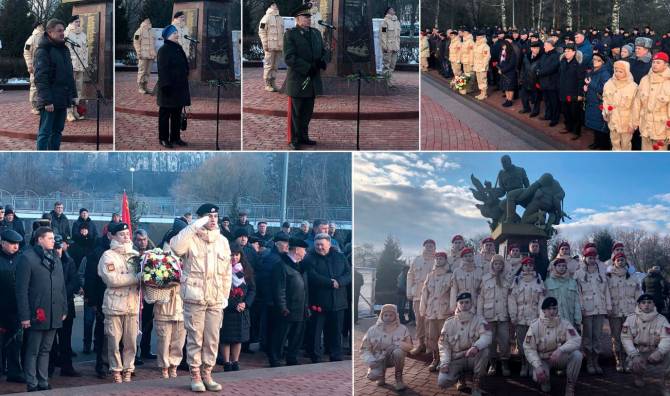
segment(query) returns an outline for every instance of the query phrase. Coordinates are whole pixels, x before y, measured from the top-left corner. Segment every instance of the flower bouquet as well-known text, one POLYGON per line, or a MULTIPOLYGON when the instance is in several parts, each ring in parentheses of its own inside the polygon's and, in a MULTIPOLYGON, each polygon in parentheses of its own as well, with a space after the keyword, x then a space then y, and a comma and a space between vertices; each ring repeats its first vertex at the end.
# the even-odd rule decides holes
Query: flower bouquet
POLYGON ((144 298, 147 303, 165 303, 169 301, 171 297, 171 289, 175 284, 179 284, 181 277, 181 264, 179 258, 175 256, 170 252, 165 252, 159 248, 144 252, 141 259, 143 276, 142 278, 144 298))
POLYGON ((472 77, 468 74, 462 74, 459 76, 454 78, 453 83, 454 88, 459 91, 460 94, 465 95, 467 92, 467 88, 469 83, 472 77))

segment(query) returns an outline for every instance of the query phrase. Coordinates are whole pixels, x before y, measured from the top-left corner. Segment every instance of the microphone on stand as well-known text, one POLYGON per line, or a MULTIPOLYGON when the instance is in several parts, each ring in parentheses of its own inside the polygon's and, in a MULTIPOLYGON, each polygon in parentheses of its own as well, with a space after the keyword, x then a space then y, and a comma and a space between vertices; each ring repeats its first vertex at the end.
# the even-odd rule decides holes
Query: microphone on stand
POLYGON ((184 35, 184 38, 190 41, 195 43, 199 43, 199 41, 198 40, 191 37, 187 35, 184 35))
POLYGON ((332 30, 336 30, 336 27, 325 22, 321 20, 320 19, 317 23, 320 25, 332 30))
POLYGON ((73 46, 77 47, 81 47, 81 46, 72 40, 67 37, 65 37, 65 42, 66 42, 72 45, 73 46))

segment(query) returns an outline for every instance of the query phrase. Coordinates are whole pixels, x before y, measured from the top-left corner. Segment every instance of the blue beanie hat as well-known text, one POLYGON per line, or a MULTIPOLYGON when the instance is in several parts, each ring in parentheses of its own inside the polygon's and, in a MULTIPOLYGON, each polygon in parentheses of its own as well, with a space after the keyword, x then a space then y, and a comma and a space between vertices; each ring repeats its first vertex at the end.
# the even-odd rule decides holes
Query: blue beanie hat
POLYGON ((167 40, 169 36, 173 33, 177 31, 177 28, 173 25, 168 25, 167 27, 163 29, 162 34, 161 34, 163 38, 167 40))

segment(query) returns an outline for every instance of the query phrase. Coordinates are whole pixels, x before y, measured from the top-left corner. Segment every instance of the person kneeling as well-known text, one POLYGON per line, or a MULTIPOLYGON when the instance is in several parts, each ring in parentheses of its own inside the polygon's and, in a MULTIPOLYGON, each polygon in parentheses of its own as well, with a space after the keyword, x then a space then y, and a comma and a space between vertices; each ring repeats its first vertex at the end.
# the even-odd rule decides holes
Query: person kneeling
POLYGON ((645 385, 644 377, 657 378, 662 378, 661 392, 663 396, 670 396, 670 380, 668 373, 670 365, 670 325, 665 317, 657 312, 652 295, 643 293, 637 300, 637 306, 634 313, 628 316, 623 325, 621 333, 621 340, 627 356, 626 365, 634 373, 634 382, 637 387, 641 387, 645 385))
POLYGON ((531 323, 525 337, 523 348, 526 358, 533 368, 533 380, 539 383, 543 392, 548 393, 550 389, 550 368, 566 369, 567 381, 565 395, 570 396, 574 395, 575 387, 581 366, 583 355, 579 350, 581 343, 581 338, 570 322, 560 317, 558 313, 558 303, 555 297, 547 297, 542 301, 540 317, 531 323))
POLYGON ((480 379, 486 373, 489 357, 489 347, 492 341, 492 334, 490 326, 481 315, 475 313, 471 293, 465 292, 457 295, 457 304, 454 316, 446 320, 442 330, 439 344, 440 354, 440 366, 438 378, 438 386, 445 388, 451 387, 467 369, 473 371, 473 380, 471 396, 481 396, 480 379))
POLYGON ((372 381, 376 381, 378 386, 385 385, 385 373, 387 367, 395 367, 396 390, 404 390, 406 387, 402 380, 402 376, 405 358, 413 346, 410 334, 406 327, 400 324, 396 306, 391 304, 383 305, 376 324, 369 328, 362 340, 361 351, 361 358, 368 367, 367 378, 372 381))

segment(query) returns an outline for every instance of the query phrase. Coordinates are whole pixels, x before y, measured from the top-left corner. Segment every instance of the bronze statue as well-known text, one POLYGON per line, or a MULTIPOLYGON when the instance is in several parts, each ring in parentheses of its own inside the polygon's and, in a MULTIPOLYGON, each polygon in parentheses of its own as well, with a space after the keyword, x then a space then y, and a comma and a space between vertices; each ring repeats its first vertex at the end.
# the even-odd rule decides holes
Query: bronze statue
POLYGON ((508 154, 501 157, 501 162, 503 169, 499 171, 496 183, 496 187, 499 185, 506 193, 506 198, 503 202, 505 210, 505 220, 509 221, 513 219, 516 214, 517 197, 522 193, 524 189, 529 187, 530 184, 525 169, 512 164, 511 158, 508 154))

